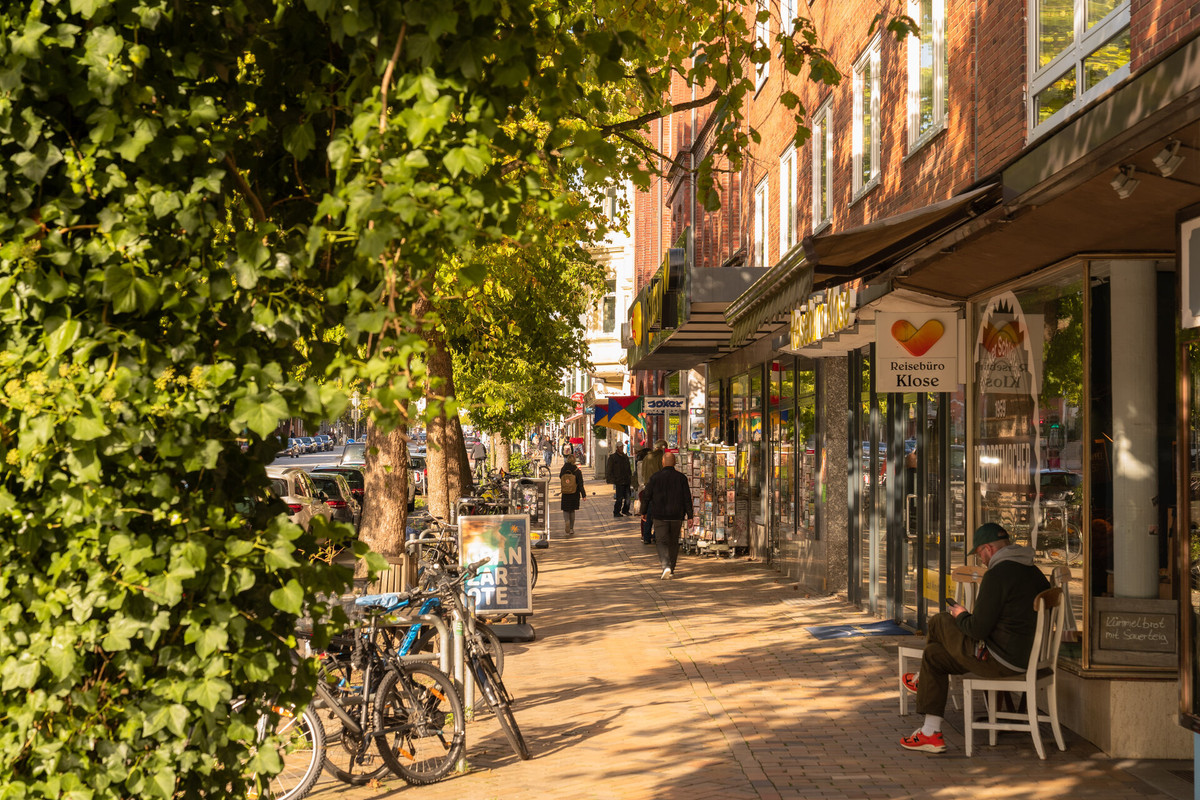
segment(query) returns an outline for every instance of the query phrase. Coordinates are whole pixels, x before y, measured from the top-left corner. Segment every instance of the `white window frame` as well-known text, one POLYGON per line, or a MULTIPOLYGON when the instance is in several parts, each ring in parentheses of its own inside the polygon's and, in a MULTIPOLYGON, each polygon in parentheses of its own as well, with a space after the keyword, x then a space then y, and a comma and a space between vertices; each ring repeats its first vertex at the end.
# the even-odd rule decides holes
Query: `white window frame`
POLYGON ((1130 0, 1121 4, 1090 30, 1086 30, 1087 0, 1074 0, 1074 29, 1073 42, 1044 67, 1038 67, 1038 52, 1041 0, 1031 0, 1028 11, 1027 70, 1031 77, 1026 97, 1027 119, 1030 140, 1037 138, 1060 124, 1092 99, 1130 75, 1129 63, 1118 69, 1090 90, 1084 91, 1084 60, 1130 24, 1130 0), (1037 122, 1036 97, 1073 67, 1076 78, 1076 95, 1074 99, 1042 123, 1037 122))
POLYGON ((880 101, 880 82, 881 38, 877 33, 855 64, 853 70, 853 137, 852 141, 853 187, 852 197, 856 199, 879 183, 880 171, 880 135, 882 128, 879 115, 880 101), (864 125, 863 108, 863 70, 870 65, 871 80, 870 111, 872 123, 870 150, 870 174, 866 180, 862 178, 864 125))
POLYGON ((754 249, 752 265, 756 267, 765 267, 770 263, 767 251, 768 245, 768 212, 769 194, 768 179, 766 177, 756 185, 754 192, 754 240, 753 245, 754 249))
POLYGON ((797 157, 795 145, 791 144, 784 152, 779 161, 779 210, 780 214, 779 229, 779 253, 781 259, 798 243, 797 196, 798 192, 797 157))
POLYGON ((790 35, 794 32, 794 21, 798 13, 797 6, 797 0, 780 0, 779 4, 780 10, 780 28, 781 34, 790 35))
POLYGON ((814 232, 828 224, 832 216, 833 199, 832 164, 833 142, 831 119, 832 115, 832 99, 827 99, 813 115, 811 127, 812 141, 812 216, 814 232), (824 193, 825 201, 822 205, 822 181, 824 185, 824 193))
MULTIPOLYGON (((946 0, 929 0, 932 4, 932 28, 931 35, 933 47, 933 83, 932 92, 933 118, 929 129, 921 132, 921 54, 922 42, 919 37, 910 37, 908 43, 908 147, 910 152, 918 149, 944 129, 946 125, 948 68, 945 30, 946 20, 946 0)), ((920 0, 908 0, 909 16, 915 20, 919 19, 920 0)))
MULTIPOLYGON (((760 47, 764 47, 769 51, 771 47, 770 31, 769 0, 757 0, 755 7, 755 35, 760 47), (763 21, 758 21, 758 17, 763 11, 767 12, 767 19, 763 21)), ((762 88, 769 74, 770 59, 765 62, 756 65, 756 91, 762 88)))

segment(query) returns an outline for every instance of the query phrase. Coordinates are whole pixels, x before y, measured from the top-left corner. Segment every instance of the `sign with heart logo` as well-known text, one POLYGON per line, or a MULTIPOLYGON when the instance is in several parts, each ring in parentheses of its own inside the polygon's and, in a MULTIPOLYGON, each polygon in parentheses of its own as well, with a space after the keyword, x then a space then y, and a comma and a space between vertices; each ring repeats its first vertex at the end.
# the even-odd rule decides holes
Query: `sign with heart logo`
POLYGON ((959 384, 958 359, 959 339, 958 312, 935 312, 927 310, 915 310, 906 312, 877 312, 875 316, 876 344, 876 392, 934 392, 955 391, 959 384))

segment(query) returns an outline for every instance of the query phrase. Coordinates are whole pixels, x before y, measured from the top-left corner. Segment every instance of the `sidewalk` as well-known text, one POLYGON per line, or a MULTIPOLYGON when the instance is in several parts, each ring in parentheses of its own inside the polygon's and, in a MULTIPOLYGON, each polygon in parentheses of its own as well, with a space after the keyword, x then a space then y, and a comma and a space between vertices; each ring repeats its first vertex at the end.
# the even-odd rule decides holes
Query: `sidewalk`
POLYGON ((816 641, 805 626, 873 621, 835 597, 811 597, 767 567, 750 561, 680 556, 677 579, 661 581, 655 549, 641 544, 636 518, 612 518, 612 488, 590 480, 572 539, 561 538, 562 517, 555 499, 551 548, 537 551, 540 573, 535 599, 536 642, 506 645, 505 682, 516 699, 515 714, 534 759, 523 763, 511 752, 487 706, 466 731, 470 771, 427 787, 410 787, 392 776, 376 787, 349 788, 324 776, 311 796, 319 800, 409 797, 424 800, 711 800, 818 800, 822 798, 1131 798, 1191 796, 1191 786, 1167 770, 1185 771, 1190 782, 1191 762, 1115 762, 1067 730, 1067 751, 1059 753, 1047 732, 1047 761, 1039 761, 1028 734, 1002 733, 996 748, 982 742, 971 760, 964 756, 960 713, 948 708, 946 755, 904 752, 897 742, 921 723, 919 715, 898 716, 895 646, 911 637, 881 636, 816 641), (1160 778, 1159 786, 1179 791, 1167 795, 1133 774, 1141 771, 1160 778))

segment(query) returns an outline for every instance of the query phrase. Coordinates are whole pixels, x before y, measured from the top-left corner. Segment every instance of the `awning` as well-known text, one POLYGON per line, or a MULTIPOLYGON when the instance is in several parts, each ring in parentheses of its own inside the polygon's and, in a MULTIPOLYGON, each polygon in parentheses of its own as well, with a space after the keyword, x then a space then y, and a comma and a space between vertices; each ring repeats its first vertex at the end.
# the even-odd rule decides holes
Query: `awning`
POLYGON ((926 242, 975 217, 1000 200, 1000 183, 992 183, 939 202, 842 232, 830 232, 804 238, 803 246, 807 259, 816 265, 816 272, 843 279, 858 277, 899 257, 926 242))
POLYGON ((813 287, 813 269, 804 256, 803 249, 796 247, 776 265, 770 269, 748 290, 729 305, 725 312, 725 318, 732 331, 729 344, 736 347, 761 334, 772 332, 779 323, 779 317, 786 314, 805 301, 813 287))
POLYGON ((785 315, 804 302, 815 287, 826 287, 873 275, 932 239, 943 235, 996 205, 1000 199, 1000 183, 991 183, 940 202, 841 232, 832 232, 806 237, 801 248, 795 248, 752 287, 728 306, 725 317, 732 330, 730 345, 735 347, 773 332, 786 321, 785 315))

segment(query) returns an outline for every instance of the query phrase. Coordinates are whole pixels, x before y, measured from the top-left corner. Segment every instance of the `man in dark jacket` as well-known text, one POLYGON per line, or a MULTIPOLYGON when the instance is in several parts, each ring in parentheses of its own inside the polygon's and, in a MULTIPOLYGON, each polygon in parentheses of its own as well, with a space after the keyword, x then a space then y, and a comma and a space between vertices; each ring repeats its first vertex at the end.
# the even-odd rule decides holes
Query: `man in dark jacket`
POLYGON ((646 520, 648 515, 652 520, 657 549, 662 569, 661 580, 673 577, 678 555, 681 530, 684 518, 690 520, 693 515, 692 498, 687 478, 675 469, 676 455, 668 452, 662 456, 662 468, 653 474, 646 486, 642 520, 646 520))
POLYGON ((972 613, 957 604, 931 618, 919 675, 905 674, 902 681, 907 689, 916 692, 916 710, 926 715, 923 727, 900 741, 905 749, 936 753, 945 752, 945 742, 940 730, 949 688, 949 675, 971 672, 986 678, 1008 677, 1025 672, 1034 643, 1036 624, 1035 598, 1051 586, 1035 563, 1032 548, 1010 544, 1007 530, 989 521, 974 532, 973 551, 988 568, 980 584, 972 613))
POLYGON ((606 464, 606 474, 607 482, 614 485, 614 517, 631 516, 630 508, 631 498, 632 470, 628 456, 624 453, 624 444, 617 444, 615 451, 608 458, 606 464))

